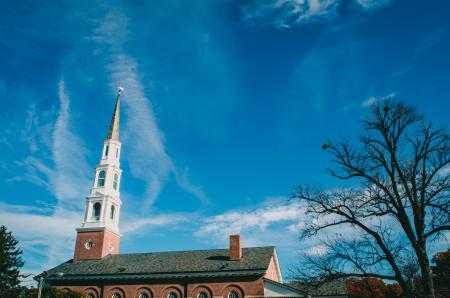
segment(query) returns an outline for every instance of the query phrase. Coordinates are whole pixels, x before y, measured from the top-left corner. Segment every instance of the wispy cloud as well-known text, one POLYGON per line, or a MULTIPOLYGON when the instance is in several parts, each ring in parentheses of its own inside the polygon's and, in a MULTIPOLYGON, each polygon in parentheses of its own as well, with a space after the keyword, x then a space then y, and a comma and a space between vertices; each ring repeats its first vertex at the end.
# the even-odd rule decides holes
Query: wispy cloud
POLYGON ((364 109, 369 107, 375 103, 379 100, 385 98, 394 97, 399 93, 395 92, 391 92, 391 93, 380 96, 370 96, 360 102, 355 102, 349 103, 343 106, 338 109, 338 112, 345 114, 347 114, 353 111, 358 110, 364 109))
POLYGON ((428 59, 431 55, 425 55, 440 43, 445 37, 448 31, 448 26, 444 26, 434 30, 430 33, 421 38, 413 49, 412 55, 409 62, 401 67, 395 70, 389 75, 389 79, 394 82, 399 80, 403 78, 407 74, 412 71, 415 64, 422 59, 428 59))
POLYGON ((409 64, 408 64, 396 70, 390 74, 389 75, 389 79, 392 81, 397 81, 403 77, 406 74, 412 70, 412 66, 409 64))
MULTIPOLYGON (((89 164, 87 163, 86 156, 87 151, 84 147, 79 137, 75 135, 72 131, 69 115, 70 102, 65 87, 65 82, 61 78, 58 88, 60 104, 60 109, 53 133, 53 137, 52 154, 55 165, 54 174, 50 178, 56 196, 60 202, 63 201, 66 207, 68 202, 84 197, 90 184, 88 174, 90 170, 89 164)), ((76 207, 81 207, 81 204, 77 203, 76 207)))
POLYGON ((193 184, 190 180, 189 172, 188 168, 184 168, 182 171, 179 169, 175 168, 174 171, 175 178, 178 184, 181 188, 197 197, 203 204, 207 205, 211 203, 210 199, 207 197, 203 190, 201 186, 193 184))
POLYGON ((377 98, 373 96, 370 97, 363 101, 362 106, 364 107, 368 107, 374 104, 377 100, 377 98))
MULTIPOLYGON (((27 181, 46 188, 56 199, 56 204, 49 209, 39 210, 22 206, 8 205, 2 206, 0 218, 17 236, 21 241, 21 246, 29 255, 25 270, 43 270, 59 263, 71 257, 75 239, 75 228, 82 222, 85 199, 90 186, 92 167, 87 161, 88 150, 83 146, 83 140, 77 133, 77 128, 72 121, 72 109, 70 95, 63 78, 57 83, 58 105, 49 107, 47 112, 37 111, 36 104, 31 105, 28 111, 26 124, 22 138, 30 148, 30 155, 16 162, 22 169, 23 175, 11 178, 10 181, 27 181), (40 117, 44 113, 49 117, 40 117)), ((122 85, 126 88, 123 103, 125 116, 123 136, 127 145, 123 156, 128 162, 131 174, 146 183, 146 191, 144 195, 145 206, 149 207, 158 196, 166 182, 172 175, 181 188, 197 197, 204 203, 209 201, 200 187, 190 182, 188 170, 179 170, 165 150, 164 137, 158 126, 151 102, 146 94, 145 89, 152 85, 143 85, 139 76, 138 65, 132 57, 125 54, 121 47, 126 38, 126 17, 109 11, 104 19, 90 20, 95 24, 101 24, 85 42, 92 43, 106 53, 113 62, 104 66, 110 77, 111 87, 115 90, 118 85, 122 85)), ((170 215, 170 214, 146 215, 137 220, 125 213, 121 216, 129 219, 122 230, 130 234, 153 227, 172 226, 188 220, 189 215, 183 214, 170 215)), ((76 56, 76 47, 71 53, 76 56)))
POLYGON ((145 218, 140 218, 138 219, 130 217, 123 220, 123 225, 121 228, 121 232, 125 234, 130 234, 142 232, 144 228, 148 231, 149 228, 169 228, 185 223, 183 224, 189 223, 192 218, 192 214, 182 213, 159 213, 157 214, 153 214, 145 218))
POLYGON ((111 84, 113 88, 120 85, 124 86, 125 90, 124 99, 124 111, 126 116, 125 129, 123 136, 123 140, 127 145, 126 153, 122 156, 129 162, 131 173, 136 178, 142 179, 147 183, 145 208, 148 208, 156 199, 160 193, 163 186, 166 183, 173 168, 173 164, 171 158, 167 155, 163 140, 163 136, 157 125, 156 118, 151 103, 148 99, 144 91, 144 87, 141 83, 136 71, 137 65, 132 57, 127 55, 119 54, 113 57, 114 64, 109 65, 108 70, 110 71, 112 80, 111 84))
POLYGON ((269 26, 279 28, 288 28, 294 26, 317 22, 328 22, 336 19, 339 15, 339 7, 345 6, 349 8, 354 8, 365 11, 372 11, 388 5, 392 0, 355 0, 351 1, 337 0, 326 0, 322 1, 318 0, 266 0, 262 1, 253 1, 242 8, 243 21, 248 24, 258 26, 269 26))
POLYGON ((23 170, 24 175, 11 178, 11 182, 25 180, 45 188, 57 199, 56 206, 42 208, 38 207, 3 204, 1 214, 2 222, 18 236, 25 251, 33 253, 38 259, 30 257, 31 263, 27 264, 27 269, 39 270, 53 266, 70 257, 75 239, 75 232, 74 228, 80 224, 83 214, 84 197, 89 189, 89 169, 86 157, 87 150, 83 147, 81 139, 76 135, 70 117, 70 100, 65 87, 65 83, 62 78, 57 85, 59 102, 54 126, 44 121, 47 120, 38 118, 34 105, 29 109, 26 130, 28 137, 24 140, 30 144, 32 155, 17 163, 23 170), (41 136, 44 132, 52 134, 49 143, 45 139, 41 141, 41 136), (33 154, 37 152, 51 152, 48 156, 44 154, 33 154))
POLYGON ((125 88, 123 104, 125 115, 125 130, 122 135, 124 141, 127 145, 126 152, 123 156, 129 163, 131 174, 136 178, 144 180, 146 184, 144 210, 149 208, 153 204, 172 175, 182 189, 198 198, 203 203, 208 203, 209 200, 200 187, 193 184, 185 171, 180 171, 175 165, 171 157, 167 154, 163 134, 157 123, 157 119, 151 101, 147 95, 146 88, 151 88, 152 83, 143 84, 139 74, 139 65, 132 56, 126 54, 121 47, 127 36, 127 18, 121 13, 117 11, 108 13, 98 28, 94 29, 92 40, 99 46, 112 45, 110 53, 111 62, 107 67, 111 80, 110 84, 113 90, 120 85, 125 88))
POLYGON ((388 5, 392 2, 394 1, 392 0, 356 0, 354 1, 361 9, 371 11, 369 10, 374 10, 379 9, 388 5))
POLYGON ((366 99, 362 102, 362 107, 366 108, 369 107, 375 103, 379 100, 385 98, 389 98, 394 97, 399 93, 395 92, 391 92, 391 93, 383 95, 384 96, 371 96, 366 99))
POLYGON ((414 49, 412 60, 414 62, 419 59, 425 54, 432 49, 440 42, 442 41, 444 37, 447 32, 448 27, 446 26, 437 29, 433 31, 432 32, 421 39, 419 41, 417 45, 414 49))
POLYGON ((283 197, 277 198, 270 198, 262 205, 257 208, 247 210, 245 209, 228 211, 222 214, 216 215, 205 219, 203 224, 194 234, 197 238, 211 240, 215 243, 226 243, 228 235, 235 234, 242 234, 246 245, 258 245, 272 243, 282 246, 292 242, 296 238, 294 235, 297 231, 290 226, 301 226, 305 215, 305 208, 298 202, 288 202, 287 198, 283 197), (262 237, 263 233, 267 237, 262 237), (286 234, 291 234, 287 238, 286 234), (283 235, 283 237, 278 237, 278 235, 283 235), (276 233, 277 230, 282 233, 276 233))
MULTIPOLYGON (((49 192, 53 194, 59 202, 64 202, 64 206, 67 208, 81 209, 83 201, 81 199, 86 193, 82 191, 89 188, 89 168, 86 158, 87 150, 83 147, 81 139, 76 135, 70 121, 69 108, 70 110, 70 101, 65 89, 65 81, 61 79, 58 85, 59 107, 55 124, 50 131, 52 135, 51 142, 48 148, 45 143, 37 144, 37 139, 40 139, 41 133, 48 132, 48 123, 44 123, 39 127, 40 121, 34 120, 28 120, 30 127, 26 129, 29 135, 28 140, 33 152, 39 148, 42 151, 50 150, 51 154, 51 160, 47 160, 30 155, 17 163, 25 169, 25 175, 12 178, 12 180, 26 180, 40 186, 45 186, 49 192)), ((30 113, 34 113, 32 108, 30 113)))
POLYGON ((124 98, 123 102, 125 107, 124 110, 126 116, 125 129, 123 136, 124 141, 127 145, 127 154, 123 156, 129 162, 131 173, 134 177, 144 180, 147 184, 146 191, 144 195, 146 199, 144 205, 144 209, 150 207, 157 198, 170 177, 173 174, 178 184, 181 188, 197 197, 201 201, 205 203, 209 201, 201 188, 192 184, 189 180, 187 174, 179 171, 166 151, 163 134, 157 124, 157 120, 151 102, 145 94, 144 87, 137 73, 138 65, 132 57, 122 54, 118 54, 113 57, 114 62, 108 66, 112 79, 111 87, 122 85, 125 89, 124 98))
MULTIPOLYGON (((64 80, 61 79, 58 85, 59 107, 55 125, 51 127, 50 132, 52 135, 51 142, 48 148, 46 142, 37 144, 37 139, 41 139, 42 132, 49 132, 49 124, 35 120, 36 116, 29 116, 26 132, 29 136, 27 140, 30 146, 32 152, 49 150, 51 153, 51 160, 47 160, 31 155, 17 163, 25 169, 24 175, 11 178, 14 180, 26 180, 40 186, 46 186, 48 191, 54 195, 59 202, 65 202, 65 207, 72 207, 78 209, 82 207, 80 198, 84 197, 83 189, 88 189, 89 185, 89 168, 86 158, 87 150, 83 147, 82 142, 74 132, 70 120, 69 110, 70 108, 70 101, 65 89, 64 80)), ((28 113, 33 114, 36 112, 33 106, 28 113)))
MULTIPOLYGON (((292 105, 287 112, 289 121, 291 121, 291 125, 295 123, 297 127, 300 120, 297 113, 292 111, 300 109, 307 110, 312 112, 310 116, 323 116, 322 113, 328 109, 333 104, 331 100, 339 94, 341 96, 350 97, 354 96, 355 92, 360 86, 360 77, 354 74, 361 71, 360 63, 355 58, 358 51, 362 49, 362 42, 344 39, 340 39, 339 43, 332 47, 328 47, 324 48, 316 46, 302 56, 296 65, 292 73, 291 84, 292 92, 299 95, 290 99, 292 105), (339 69, 339 71, 334 71, 334 69, 339 69)), ((333 33, 330 30, 322 34, 321 39, 333 33)))
POLYGON ((20 241, 20 246, 24 251, 26 260, 32 261, 26 263, 26 270, 41 270, 53 266, 70 257, 73 251, 75 236, 75 232, 74 227, 78 225, 82 216, 82 212, 75 212, 62 209, 58 210, 52 210, 51 214, 46 214, 49 210, 37 210, 28 206, 2 204, 2 209, 0 212, 0 217, 2 220, 2 224, 6 225, 16 236, 20 241), (27 257, 32 254, 37 255, 34 257, 27 257))

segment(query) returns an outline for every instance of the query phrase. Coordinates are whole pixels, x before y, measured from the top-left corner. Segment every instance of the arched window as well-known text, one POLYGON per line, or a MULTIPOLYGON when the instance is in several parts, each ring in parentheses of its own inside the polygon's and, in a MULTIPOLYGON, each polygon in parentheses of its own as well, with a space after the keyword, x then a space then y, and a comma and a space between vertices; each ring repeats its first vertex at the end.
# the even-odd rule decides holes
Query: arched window
POLYGON ((93 209, 93 215, 95 219, 95 220, 99 220, 100 218, 101 206, 102 205, 98 202, 94 204, 93 209))
POLYGON ((202 291, 202 292, 199 293, 197 297, 198 298, 208 298, 208 297, 207 293, 202 291))
POLYGON ((113 206, 111 206, 110 215, 110 219, 113 220, 114 218, 115 211, 115 207, 113 206))
POLYGON ((117 292, 113 294, 112 297, 113 298, 122 298, 122 295, 119 293, 117 292))
POLYGON ((109 152, 109 145, 107 145, 105 151, 105 157, 107 157, 109 152))
POLYGON ((239 296, 238 292, 234 291, 230 291, 228 294, 228 298, 239 298, 239 296))
POLYGON ((88 298, 97 298, 98 296, 97 292, 95 292, 97 291, 91 288, 90 288, 86 290, 87 293, 85 297, 88 298))
POLYGON ((118 177, 117 172, 115 175, 114 173, 113 187, 116 191, 117 190, 118 182, 118 177))
POLYGON ((168 294, 167 298, 178 298, 178 296, 176 292, 172 291, 168 294))
POLYGON ((142 292, 141 294, 140 292, 139 298, 150 298, 148 294, 144 292, 142 292))
POLYGON ((106 172, 103 170, 99 172, 98 177, 97 187, 102 187, 106 184, 105 183, 106 172))

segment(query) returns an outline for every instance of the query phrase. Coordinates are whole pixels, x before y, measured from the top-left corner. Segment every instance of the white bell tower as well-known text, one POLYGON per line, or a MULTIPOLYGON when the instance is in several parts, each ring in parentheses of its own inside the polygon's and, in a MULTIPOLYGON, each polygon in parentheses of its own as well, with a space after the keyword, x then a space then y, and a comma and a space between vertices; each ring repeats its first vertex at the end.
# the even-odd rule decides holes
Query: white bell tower
POLYGON ((122 171, 120 168, 120 162, 121 144, 119 136, 120 104, 121 96, 124 88, 118 87, 118 94, 114 111, 106 140, 103 143, 102 155, 99 163, 95 169, 95 174, 90 192, 86 200, 86 206, 84 220, 80 228, 77 229, 77 239, 75 249, 74 260, 93 259, 98 259, 110 254, 117 254, 119 250, 120 235, 119 230, 119 219, 121 206, 120 193, 120 184, 122 171))

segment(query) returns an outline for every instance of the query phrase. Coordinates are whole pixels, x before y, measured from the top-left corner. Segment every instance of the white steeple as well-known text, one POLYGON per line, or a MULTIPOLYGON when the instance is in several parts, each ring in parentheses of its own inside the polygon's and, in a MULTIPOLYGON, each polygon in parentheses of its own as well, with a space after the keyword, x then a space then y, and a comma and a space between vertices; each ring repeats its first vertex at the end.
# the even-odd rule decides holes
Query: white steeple
POLYGON ((86 200, 86 209, 84 221, 78 231, 92 231, 105 229, 116 234, 120 237, 119 228, 119 220, 121 204, 120 195, 120 183, 122 170, 120 168, 120 163, 121 143, 119 139, 119 129, 120 107, 121 94, 124 88, 118 87, 118 94, 114 111, 106 140, 103 143, 103 148, 100 161, 95 170, 95 174, 90 192, 86 200))

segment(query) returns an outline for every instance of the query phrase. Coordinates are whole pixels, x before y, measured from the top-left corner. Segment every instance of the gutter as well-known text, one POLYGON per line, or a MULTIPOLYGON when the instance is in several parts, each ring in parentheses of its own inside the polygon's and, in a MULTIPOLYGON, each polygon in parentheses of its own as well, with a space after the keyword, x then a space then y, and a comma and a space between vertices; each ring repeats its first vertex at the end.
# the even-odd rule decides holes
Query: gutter
POLYGON ((88 275, 73 275, 53 276, 49 277, 44 280, 49 281, 55 281, 78 280, 109 280, 128 279, 126 280, 135 279, 154 279, 175 278, 198 277, 223 277, 246 276, 254 276, 261 275, 265 274, 265 270, 254 270, 250 271, 238 271, 216 272, 202 272, 172 273, 150 274, 110 274, 88 275))

